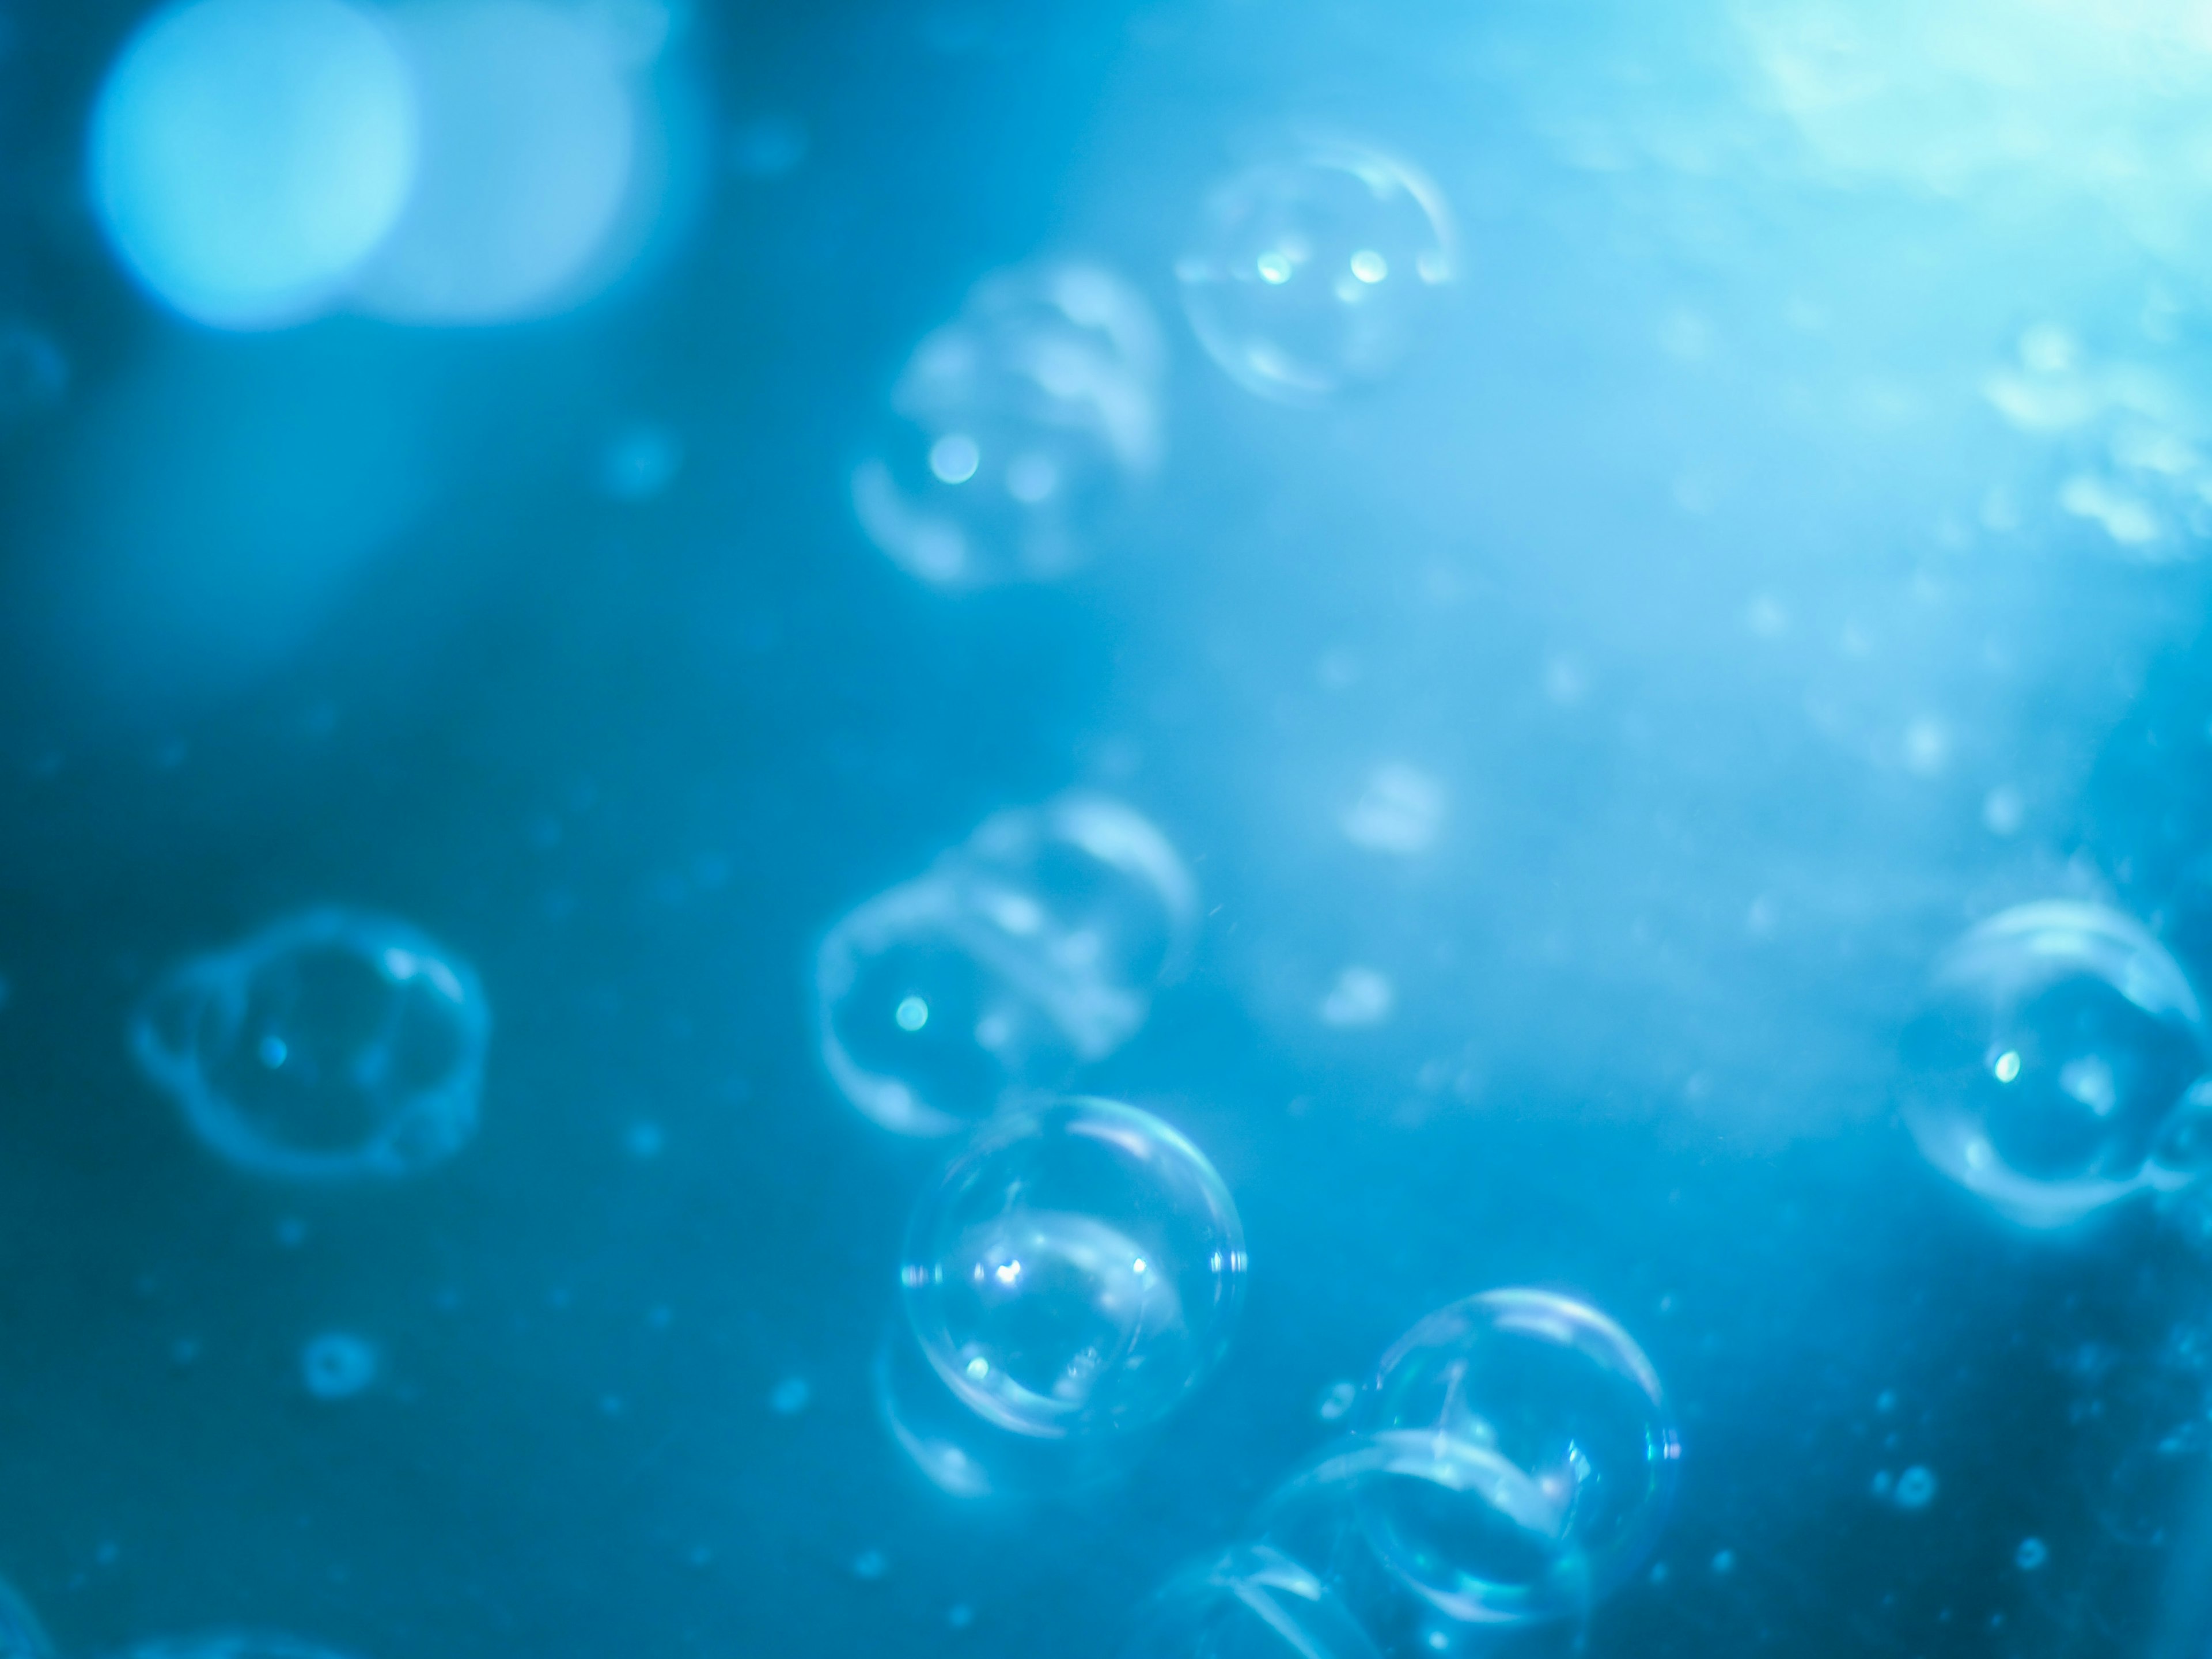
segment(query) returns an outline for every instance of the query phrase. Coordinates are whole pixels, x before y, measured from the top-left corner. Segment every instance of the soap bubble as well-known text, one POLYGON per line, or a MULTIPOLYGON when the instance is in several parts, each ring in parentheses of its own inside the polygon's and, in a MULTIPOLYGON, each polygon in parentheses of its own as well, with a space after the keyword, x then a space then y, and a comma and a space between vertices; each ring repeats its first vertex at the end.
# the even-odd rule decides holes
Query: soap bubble
POLYGON ((1386 375, 1431 329, 1455 265, 1448 210, 1434 185, 1409 166, 1362 146, 1324 143, 1249 168, 1224 182, 1209 199, 1194 245, 1176 264, 1186 312, 1203 347, 1235 380, 1255 392, 1287 404, 1311 405, 1386 375))
POLYGON ((1166 1416, 1211 1370, 1225 1350, 1241 1297, 1245 1263, 1241 1224, 1227 1189, 1200 1151, 1150 1114, 1111 1101, 1078 1097, 1007 1115, 981 1130, 919 1206, 910 1224, 901 1274, 909 1323, 923 1353, 957 1396, 990 1424, 1017 1433, 1053 1439, 1139 1429, 1166 1416))
POLYGON ((1159 390, 1164 356, 1157 326, 1143 299, 1112 272, 1085 263, 1058 263, 999 272, 976 285, 957 318, 927 336, 916 348, 890 394, 896 425, 884 443, 856 467, 850 483, 854 510, 864 533, 912 575, 956 589, 1061 576, 1082 563, 1134 490, 1156 468, 1161 450, 1159 390))
POLYGON ((1179 1576, 1150 1601, 1123 1652, 1125 1659, 1377 1659, 1376 1646, 1328 1583, 1302 1564, 1265 1543, 1236 1546, 1214 1562, 1179 1576))
POLYGON ((1157 828, 1124 804, 1081 793, 995 815, 924 874, 865 902, 833 926, 817 954, 816 1003, 825 1066, 845 1097, 883 1126, 907 1134, 943 1135, 989 1115, 1012 1090, 1051 1085, 1122 1046, 1144 1023, 1152 988, 1182 969, 1198 916, 1196 888, 1187 867, 1157 828))
POLYGON ((165 975, 134 1013, 130 1033, 134 1056, 149 1078, 174 1098, 197 1134, 230 1162, 258 1174, 305 1181, 412 1175, 453 1155, 474 1134, 490 1020, 473 969, 416 929, 392 918, 329 907, 286 917, 229 950, 188 960, 165 975))
POLYGON ((1506 1623, 1569 1616, 1615 1585, 1644 1560, 1664 1519, 1679 1462, 1679 1442, 1655 1370, 1628 1335, 1596 1310, 1552 1292, 1504 1289, 1468 1298, 1425 1318, 1386 1354, 1355 1419, 1364 1449, 1351 1463, 1361 1522, 1374 1551, 1401 1581, 1449 1617, 1471 1622, 1506 1623))
POLYGON ((2107 908, 2075 902, 2045 902, 2010 908, 1973 928, 1938 961, 1929 1006, 1905 1033, 1903 1114, 1924 1156, 1938 1170, 2016 1221, 2035 1229, 2063 1225, 2142 1189, 2177 1190, 2203 1173, 2212 1149, 2212 1089, 2193 1088, 2208 1066, 2205 1024, 2195 991, 2173 958, 2137 923, 2107 908))

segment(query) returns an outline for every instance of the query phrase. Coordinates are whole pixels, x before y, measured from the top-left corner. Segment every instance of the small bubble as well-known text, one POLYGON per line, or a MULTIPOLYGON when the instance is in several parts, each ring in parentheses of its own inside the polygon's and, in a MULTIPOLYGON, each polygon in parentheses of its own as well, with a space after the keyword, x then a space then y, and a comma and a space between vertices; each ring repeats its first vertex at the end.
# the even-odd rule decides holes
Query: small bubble
POLYGON ((948 1625, 956 1631, 965 1630, 973 1624, 975 1616, 973 1608, 964 1602, 955 1604, 948 1610, 946 1617, 948 1625))
POLYGON ((728 154, 733 168, 744 176, 765 181, 783 178, 795 170, 804 161, 809 148, 809 137, 803 126, 787 118, 771 115, 756 118, 740 125, 732 135, 728 154))
POLYGON ((909 1033, 918 1032, 927 1025, 930 1015, 927 1002, 918 995, 908 995, 896 1005, 894 1019, 900 1029, 909 1033))
POLYGON ((374 1345, 360 1336, 343 1332, 330 1332, 318 1336, 307 1344, 301 1356, 302 1381, 310 1395, 319 1400, 342 1400, 359 1394, 374 1380, 379 1366, 379 1354, 374 1345))
POLYGON ((803 1377, 793 1376, 781 1380, 771 1392, 769 1401, 771 1410, 780 1415, 793 1416, 805 1410, 811 1400, 811 1387, 803 1377))
POLYGON ((1894 1502, 1901 1510, 1916 1510, 1926 1508, 1936 1498, 1939 1484, 1935 1474, 1923 1466, 1912 1466, 1898 1476, 1893 1492, 1894 1502))
POLYGON ((1891 1495, 1894 1483, 1893 1474, 1886 1469, 1876 1472, 1870 1483, 1871 1494, 1877 1499, 1887 1500, 1891 1495))
POLYGON ((2031 1536, 2022 1540, 2016 1551, 2014 1559, 2017 1567, 2023 1571, 2035 1571, 2045 1565, 2049 1556, 2048 1547, 2039 1538, 2031 1536))
POLYGON ((274 1230, 275 1241, 281 1249, 295 1249, 302 1246, 308 1237, 309 1230, 304 1220, 295 1217, 285 1217, 277 1222, 274 1230))
POLYGON ((1351 1381, 1339 1381, 1328 1386, 1321 1395, 1316 1408, 1319 1418, 1325 1422, 1336 1422, 1344 1417, 1356 1401, 1358 1389, 1351 1381))
POLYGON ((880 1551, 872 1549, 862 1552, 851 1563, 851 1571, 855 1577, 864 1581, 872 1582, 881 1579, 888 1569, 888 1561, 880 1551))
POLYGON ((1898 1397, 1894 1391, 1885 1389, 1877 1397, 1875 1403, 1875 1409, 1878 1413, 1886 1415, 1894 1412, 1898 1404, 1898 1397))
POLYGON ((1711 1559, 1711 1568, 1716 1576, 1726 1576, 1733 1572, 1736 1564, 1736 1559, 1732 1550, 1723 1549, 1716 1553, 1711 1559))
POLYGON ((606 444, 599 460, 597 482, 601 493, 613 500, 635 505, 664 495, 681 471, 685 456, 682 441, 672 430, 654 423, 641 422, 616 434, 606 444))
POLYGON ((665 1134, 659 1123, 641 1119, 629 1127, 623 1136, 625 1149, 630 1157, 640 1161, 650 1160, 659 1156, 665 1146, 665 1134))

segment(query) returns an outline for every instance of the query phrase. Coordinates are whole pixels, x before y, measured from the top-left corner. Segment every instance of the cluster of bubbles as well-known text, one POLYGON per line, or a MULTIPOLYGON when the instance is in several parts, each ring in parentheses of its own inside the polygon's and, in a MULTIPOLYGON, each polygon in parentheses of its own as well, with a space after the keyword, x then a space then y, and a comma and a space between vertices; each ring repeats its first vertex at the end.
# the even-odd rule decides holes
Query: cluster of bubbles
MULTIPOLYGON (((1164 345, 1150 307, 1131 283, 1097 264, 1066 259, 996 272, 978 283, 955 318, 923 337, 891 387, 888 433, 852 471, 850 496, 863 533, 911 575, 955 590, 1060 577, 1079 567, 1123 519, 1162 458, 1164 345)), ((1304 143, 1237 173, 1212 191, 1174 272, 1187 318, 1203 350, 1238 384, 1272 401, 1310 408, 1386 378, 1428 335, 1457 267, 1449 214, 1437 187, 1407 163, 1357 143, 1304 143)))
POLYGON ((1469 1297, 1425 1317, 1395 1345, 1346 1411, 1352 1433, 1307 1462, 1261 1507, 1248 1540, 1176 1580, 1154 1599, 1126 1652, 1129 1659, 1300 1655, 1300 1659, 1368 1659, 1379 1652, 1452 1647, 1455 1632, 1577 1623, 1646 1559, 1664 1522, 1675 1480, 1680 1446, 1656 1372, 1631 1337, 1596 1309, 1553 1291, 1506 1288, 1469 1297))
POLYGON ((2047 901, 2013 907, 1973 927, 1938 959, 1927 1005, 1905 1031, 1901 1103, 1906 1123, 1930 1164, 2009 1218, 2033 1229, 2060 1228, 2141 1192, 2172 1194, 2193 1184, 2212 1166, 2212 1052, 2200 999, 2178 963, 2138 922, 2107 908, 2075 901, 2047 901))
POLYGON ((94 114, 87 167, 94 204, 109 240, 130 272, 165 304, 199 323, 228 329, 281 328, 340 307, 409 324, 485 324, 562 311, 611 280, 636 249, 662 186, 662 143, 649 76, 676 15, 652 0, 588 7, 531 0, 419 0, 375 8, 340 0, 185 0, 161 9, 137 30, 108 73, 94 114))
POLYGON ((1012 1094, 1060 1085, 1077 1066, 1101 1060, 1127 1042, 1145 1022, 1153 989, 1181 970, 1191 950, 1198 917, 1195 881, 1164 835, 1131 807, 1100 795, 1071 793, 1035 807, 1000 811, 919 876, 874 896, 836 922, 818 948, 813 986, 822 1053, 831 1079, 849 1101, 880 1125, 904 1134, 945 1135, 989 1116, 1012 1094))
POLYGON ((1112 1100, 1072 1097, 1013 1109, 979 1130, 916 1206, 898 1270, 904 1315, 878 1358, 878 1403, 893 1437, 939 1488, 961 1498, 1027 1497, 1082 1487, 1118 1473, 1146 1435, 1203 1382, 1225 1353, 1242 1301, 1246 1262, 1241 1222, 1224 1183, 1198 1147, 1154 1115, 1112 1100))
POLYGON ((327 906, 286 916, 228 949, 185 960, 163 975, 132 1013, 129 1045, 144 1075, 174 1100, 198 1137, 232 1164, 259 1175, 313 1182, 406 1176, 445 1161, 475 1133, 490 1025, 486 998, 469 963, 405 922, 370 913, 327 906))

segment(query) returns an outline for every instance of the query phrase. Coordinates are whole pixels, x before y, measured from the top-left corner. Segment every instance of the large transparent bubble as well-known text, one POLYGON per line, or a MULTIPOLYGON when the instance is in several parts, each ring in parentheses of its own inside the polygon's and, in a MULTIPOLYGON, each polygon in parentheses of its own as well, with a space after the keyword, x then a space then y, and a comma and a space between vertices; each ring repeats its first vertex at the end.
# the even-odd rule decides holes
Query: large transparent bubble
POLYGON ((1140 1616, 1137 1630, 1123 1650, 1124 1659, 1377 1659, 1377 1649, 1325 1578, 1268 1544, 1239 1544, 1212 1563, 1179 1576, 1154 1597, 1140 1616))
POLYGON ((1455 269, 1452 230, 1442 196, 1425 177, 1405 163, 1361 146, 1322 143, 1238 172, 1212 192, 1194 242, 1176 264, 1188 319, 1208 354, 1240 384, 1263 396, 1293 404, 1315 404, 1387 375, 1428 335, 1455 269))
POLYGON ((881 444, 854 469, 850 489, 863 532, 910 574, 939 586, 965 588, 1059 577, 1080 566, 1159 460, 1162 351, 1157 325, 1141 296, 1109 270, 1085 263, 1057 263, 998 272, 977 284, 957 318, 927 335, 916 348, 890 392, 891 423, 881 444))
POLYGON ((229 950, 188 960, 165 975, 134 1013, 130 1032, 133 1054, 149 1078, 174 1098, 197 1134, 229 1161, 254 1173, 305 1181, 407 1176, 444 1160, 468 1142, 476 1128, 489 1024, 486 999, 470 965, 404 922, 372 914, 325 907, 286 917, 229 950))
POLYGON ((1671 1498, 1680 1448, 1658 1377, 1647 1358, 1620 1328, 1593 1308, 1553 1292, 1509 1288, 1468 1298, 1425 1318, 1387 1353, 1356 1414, 1359 1442, 1327 1474, 1351 1486, 1361 1527, 1376 1557, 1407 1586, 1452 1620, 1510 1623, 1577 1616, 1641 1564, 1656 1537, 1671 1498))
POLYGON ((988 1422, 1014 1433, 1054 1438, 1136 1431, 1163 1419, 1202 1382, 1224 1352, 1241 1300, 1245 1263, 1241 1224, 1226 1188, 1199 1149, 1158 1118, 1123 1103, 1077 1097, 1011 1113, 982 1129, 918 1207, 908 1230, 901 1276, 908 1321, 921 1351, 953 1394, 988 1422))
POLYGON ((1907 1125, 1930 1164, 2009 1218, 2032 1228, 2063 1226, 2138 1191, 2187 1186, 2208 1164, 2212 1091, 2195 1087, 2208 1066, 2205 1024, 2197 994, 2175 960, 2137 923, 2104 907, 2063 900, 2014 907, 1974 927, 1937 962, 1928 1006, 1905 1032, 1901 1101, 1907 1125))
POLYGON ((1123 1045, 1144 1024, 1154 987, 1182 969, 1196 924, 1196 889, 1187 867, 1154 825, 1122 803, 1080 793, 995 815, 921 877, 878 894, 842 918, 823 941, 816 963, 816 1005, 825 1066, 842 1092, 871 1118, 902 1133, 947 1134, 989 1115, 1012 1091, 1051 1085, 1123 1045))

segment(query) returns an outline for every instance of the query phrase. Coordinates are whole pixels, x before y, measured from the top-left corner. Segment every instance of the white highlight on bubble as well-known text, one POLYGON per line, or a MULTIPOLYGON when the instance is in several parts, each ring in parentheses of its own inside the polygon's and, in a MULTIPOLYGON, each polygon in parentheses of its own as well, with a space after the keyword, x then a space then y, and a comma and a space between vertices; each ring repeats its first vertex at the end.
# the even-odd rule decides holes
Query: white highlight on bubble
POLYGON ((270 328, 301 321, 325 307, 398 222, 416 177, 418 116, 408 67, 388 34, 370 13, 337 0, 200 0, 161 11, 131 38, 105 82, 94 112, 88 161, 94 206, 107 235, 135 276, 161 300, 193 319, 226 328, 270 328))

